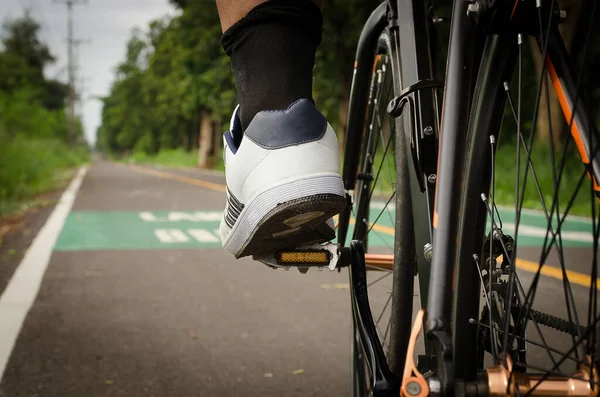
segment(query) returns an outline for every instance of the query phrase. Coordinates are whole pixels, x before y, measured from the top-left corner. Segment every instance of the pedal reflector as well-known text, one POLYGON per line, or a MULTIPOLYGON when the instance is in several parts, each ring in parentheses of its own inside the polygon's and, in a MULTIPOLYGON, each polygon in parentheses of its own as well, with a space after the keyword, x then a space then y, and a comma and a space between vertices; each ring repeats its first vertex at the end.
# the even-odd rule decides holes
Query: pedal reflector
POLYGON ((320 250, 318 251, 282 251, 278 253, 278 262, 282 265, 312 264, 319 265, 329 265, 331 258, 331 253, 326 250, 320 250))

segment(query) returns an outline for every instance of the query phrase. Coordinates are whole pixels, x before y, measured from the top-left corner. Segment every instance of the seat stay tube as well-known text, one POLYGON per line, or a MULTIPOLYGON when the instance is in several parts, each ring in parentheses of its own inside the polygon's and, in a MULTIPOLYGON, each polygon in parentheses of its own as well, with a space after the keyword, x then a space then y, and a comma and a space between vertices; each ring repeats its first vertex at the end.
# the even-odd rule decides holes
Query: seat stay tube
MULTIPOLYGON (((411 107, 407 107, 402 116, 398 139, 403 136, 408 159, 412 155, 411 151, 415 149, 415 145, 419 144, 418 163, 409 171, 412 212, 416 255, 421 301, 421 307, 426 308, 429 281, 430 263, 425 256, 424 249, 425 245, 432 242, 432 230, 433 201, 435 189, 439 119, 437 96, 435 89, 430 88, 416 91, 413 95, 414 113, 410 114, 411 107), (421 191, 421 186, 425 186, 425 192, 421 191)), ((401 59, 397 61, 400 79, 399 85, 402 90, 426 80, 433 80, 433 72, 430 40, 429 35, 429 19, 426 0, 398 0, 396 6, 398 10, 397 15, 398 53, 401 59)), ((430 350, 426 343, 426 351, 430 350)))
POLYGON ((433 342, 437 363, 438 376, 442 386, 442 395, 452 395, 454 382, 453 357, 451 328, 454 274, 458 260, 459 214, 461 203, 461 191, 467 140, 467 130, 473 90, 481 47, 475 44, 473 37, 477 38, 476 22, 467 13, 468 2, 463 1, 455 1, 453 6, 445 84, 442 113, 438 169, 433 221, 434 231, 433 254, 429 285, 427 319, 426 327, 429 339, 433 342))

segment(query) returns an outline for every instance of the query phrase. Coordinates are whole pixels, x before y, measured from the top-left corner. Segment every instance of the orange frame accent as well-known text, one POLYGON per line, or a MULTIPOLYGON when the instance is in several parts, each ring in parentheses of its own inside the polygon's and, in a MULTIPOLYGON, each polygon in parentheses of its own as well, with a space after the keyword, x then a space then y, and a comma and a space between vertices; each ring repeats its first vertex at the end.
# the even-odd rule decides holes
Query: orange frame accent
POLYGON ((575 140, 579 152, 584 163, 589 165, 589 160, 581 135, 579 128, 575 120, 571 109, 567 100, 565 92, 561 84, 554 67, 549 57, 547 55, 546 60, 547 68, 554 88, 560 103, 564 116, 569 124, 572 120, 571 134, 575 140))
MULTIPOLYGON (((575 119, 571 108, 566 97, 566 95, 555 69, 550 58, 546 55, 546 62, 548 73, 551 79, 553 87, 556 93, 567 123, 570 123, 570 132, 575 142, 582 161, 586 166, 591 162, 586 151, 579 127, 575 119)), ((588 177, 593 181, 593 190, 600 193, 600 186, 595 177, 588 172, 588 177)))

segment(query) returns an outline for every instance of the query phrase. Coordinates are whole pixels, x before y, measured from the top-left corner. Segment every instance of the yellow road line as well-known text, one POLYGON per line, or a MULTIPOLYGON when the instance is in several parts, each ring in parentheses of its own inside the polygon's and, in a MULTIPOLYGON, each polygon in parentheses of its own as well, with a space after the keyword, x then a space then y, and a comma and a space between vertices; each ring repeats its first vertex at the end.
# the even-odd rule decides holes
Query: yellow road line
MULTIPOLYGON (((592 280, 590 276, 577 272, 569 270, 566 270, 566 274, 568 279, 571 284, 574 284, 589 288, 591 286, 592 280)), ((539 272, 543 275, 563 281, 562 269, 546 265, 544 265, 539 272)), ((526 271, 533 273, 536 273, 539 267, 537 263, 518 258, 517 257, 516 264, 517 268, 526 271)), ((596 286, 600 287, 600 279, 596 279, 596 286)))
MULTIPOLYGON (((567 277, 570 283, 590 288, 592 280, 590 276, 570 270, 566 270, 567 277)), ((557 279, 562 281, 563 279, 562 269, 548 265, 544 265, 540 271, 541 274, 548 277, 557 279)), ((532 273, 536 273, 538 270, 539 264, 523 259, 517 258, 516 265, 518 269, 532 273)), ((394 235, 394 228, 382 225, 370 225, 373 229, 392 236, 394 235)), ((596 280, 596 284, 600 289, 600 277, 596 280)), ((354 224, 355 220, 351 218, 350 223, 354 224)))
MULTIPOLYGON (((157 170, 135 165, 125 165, 134 171, 163 178, 174 180, 208 189, 222 192, 226 191, 226 185, 200 180, 195 178, 183 176, 167 172, 157 170)), ((575 284, 585 287, 590 287, 592 280, 590 276, 570 270, 566 270, 567 276, 571 284, 575 284)), ((539 264, 523 259, 517 258, 516 263, 517 268, 521 270, 533 273, 537 272, 539 264)), ((563 279, 561 269, 544 264, 540 272, 542 275, 560 280, 563 279)), ((372 228, 377 231, 393 236, 395 228, 387 226, 374 224, 372 228)), ((596 280, 596 284, 600 289, 600 277, 596 280)), ((351 218, 350 223, 354 224, 355 220, 351 218)))
POLYGON ((194 178, 157 170, 135 165, 125 165, 134 171, 167 179, 174 180, 185 183, 221 192, 226 192, 226 186, 222 184, 215 183, 201 180, 194 178))

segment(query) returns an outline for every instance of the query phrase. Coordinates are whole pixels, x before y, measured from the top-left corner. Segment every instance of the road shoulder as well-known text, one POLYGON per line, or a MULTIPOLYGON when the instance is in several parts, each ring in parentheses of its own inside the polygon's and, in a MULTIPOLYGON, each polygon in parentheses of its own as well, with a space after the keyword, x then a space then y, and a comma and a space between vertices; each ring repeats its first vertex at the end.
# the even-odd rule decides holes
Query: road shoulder
POLYGON ((77 174, 77 169, 75 169, 64 185, 53 191, 39 195, 35 200, 35 204, 20 214, 0 218, 0 295, 3 293, 10 280, 31 244, 54 210, 61 197, 77 174))

